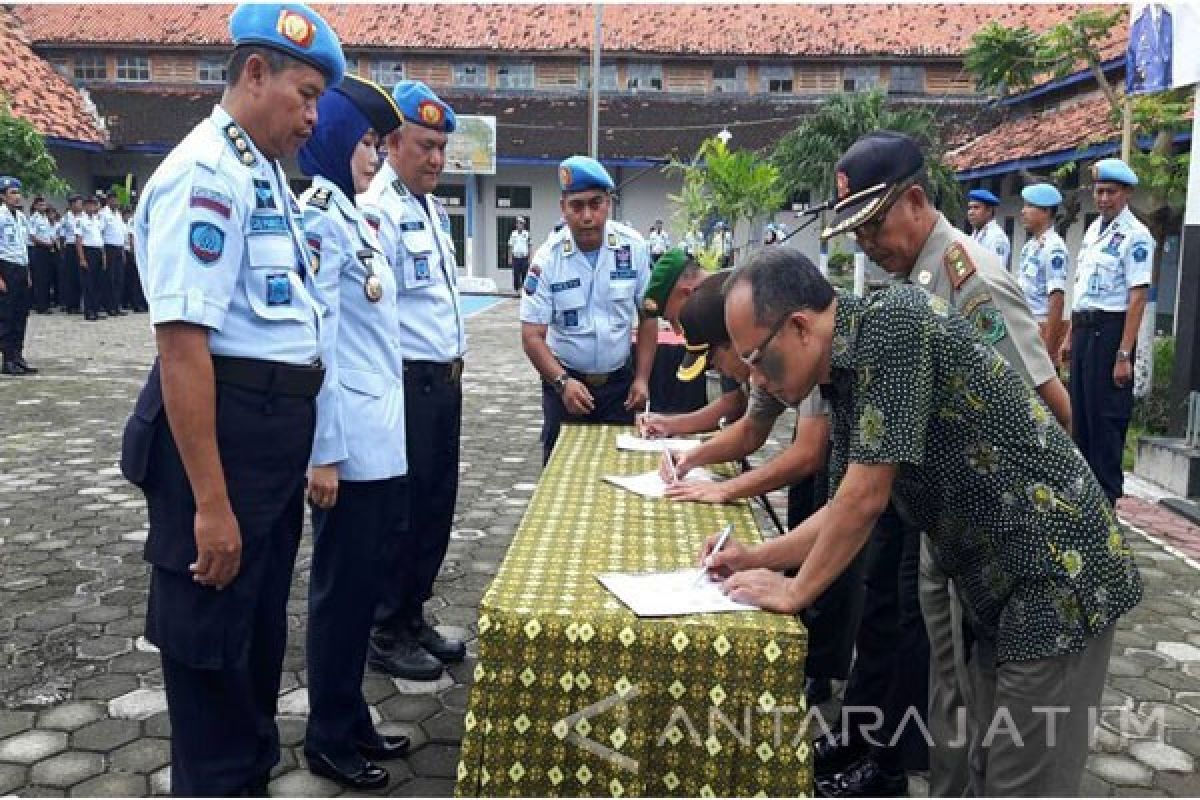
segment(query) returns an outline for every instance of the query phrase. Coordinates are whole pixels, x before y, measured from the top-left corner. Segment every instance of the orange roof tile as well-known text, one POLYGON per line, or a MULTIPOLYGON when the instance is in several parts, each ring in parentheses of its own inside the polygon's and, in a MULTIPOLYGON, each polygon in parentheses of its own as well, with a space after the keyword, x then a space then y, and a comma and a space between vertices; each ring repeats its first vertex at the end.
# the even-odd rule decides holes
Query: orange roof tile
MULTIPOLYGON (((1024 23, 1042 31, 1085 5, 1076 3, 963 5, 943 4, 782 4, 613 4, 604 6, 604 48, 610 53, 795 57, 868 55, 949 57, 962 54, 972 35, 991 20, 1010 25, 1024 23)), ((348 47, 429 50, 488 50, 508 52, 586 52, 591 46, 593 22, 592 5, 540 4, 409 4, 387 5, 345 4, 317 6, 348 47)), ((193 46, 229 44, 226 22, 231 5, 151 4, 137 5, 84 3, 15 6, 33 41, 42 44, 112 43, 193 46)))
POLYGON ((1119 128, 1109 120, 1110 104, 1099 92, 1080 97, 1075 102, 1000 123, 948 154, 947 161, 953 169, 960 172, 1109 141, 1119 136, 1119 128))
POLYGON ((46 136, 91 143, 104 143, 104 136, 91 115, 84 110, 84 101, 80 93, 45 61, 34 53, 18 22, 7 11, 0 9, 0 90, 7 99, 13 114, 31 122, 39 133, 46 136))

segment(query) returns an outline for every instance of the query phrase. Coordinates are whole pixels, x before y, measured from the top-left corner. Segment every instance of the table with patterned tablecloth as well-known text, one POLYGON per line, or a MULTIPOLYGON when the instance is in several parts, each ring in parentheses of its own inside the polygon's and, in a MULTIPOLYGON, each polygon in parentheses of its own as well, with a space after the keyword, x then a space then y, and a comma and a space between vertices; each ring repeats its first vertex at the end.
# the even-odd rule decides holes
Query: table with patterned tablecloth
POLYGON ((804 725, 803 665, 807 647, 806 631, 794 616, 747 612, 639 619, 597 581, 597 573, 671 570, 693 566, 704 539, 733 522, 735 538, 748 543, 762 538, 748 505, 704 505, 643 498, 602 481, 604 474, 633 474, 657 467, 657 455, 616 451, 618 426, 565 426, 505 560, 480 604, 479 657, 466 715, 457 787, 459 796, 797 796, 811 793, 810 747, 804 725))

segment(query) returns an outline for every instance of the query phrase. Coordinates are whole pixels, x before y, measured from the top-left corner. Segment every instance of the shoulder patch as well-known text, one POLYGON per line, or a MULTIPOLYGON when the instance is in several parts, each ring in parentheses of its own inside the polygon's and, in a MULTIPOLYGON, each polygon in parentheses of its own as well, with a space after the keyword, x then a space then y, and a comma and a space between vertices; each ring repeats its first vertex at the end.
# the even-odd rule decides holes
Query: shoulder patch
POLYGON ((208 222, 193 222, 190 227, 189 236, 190 249, 194 257, 203 265, 210 265, 219 260, 223 252, 225 240, 225 233, 215 224, 208 222))
POLYGON ((523 289, 526 294, 531 296, 536 293, 541 275, 541 266, 534 264, 530 266, 523 285, 523 289))
POLYGON ((306 205, 322 210, 328 210, 329 204, 331 197, 331 191, 325 186, 314 191, 306 201, 306 205))
POLYGON ((943 258, 943 264, 955 290, 959 289, 971 276, 975 274, 976 268, 965 248, 961 243, 954 243, 945 252, 943 258))
POLYGON ((1132 247, 1131 254, 1134 261, 1138 263, 1142 263, 1146 261, 1149 256, 1149 248, 1146 242, 1139 241, 1132 247))

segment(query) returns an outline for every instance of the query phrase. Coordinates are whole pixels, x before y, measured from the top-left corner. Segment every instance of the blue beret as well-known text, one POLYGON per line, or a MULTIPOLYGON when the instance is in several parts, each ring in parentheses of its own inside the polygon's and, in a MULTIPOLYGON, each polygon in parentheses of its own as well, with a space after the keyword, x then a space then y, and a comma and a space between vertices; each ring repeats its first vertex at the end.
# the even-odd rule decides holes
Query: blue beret
POLYGON ((229 30, 235 46, 258 45, 273 48, 312 66, 321 72, 326 80, 326 89, 340 83, 345 72, 346 63, 338 37, 326 22, 314 11, 302 3, 262 3, 244 2, 235 9, 229 20, 229 30))
POLYGON ((1062 205, 1062 196, 1058 189, 1048 183, 1038 183, 1025 187, 1021 192, 1022 198, 1031 206, 1046 208, 1062 205))
POLYGON ((18 178, 7 176, 0 176, 0 192, 5 192, 11 189, 22 190, 22 185, 18 178))
POLYGON ((584 156, 571 156, 561 162, 559 166, 559 181, 562 192, 567 193, 596 189, 611 191, 615 185, 607 170, 597 160, 584 156))
POLYGON ((392 95, 396 105, 406 120, 430 129, 447 133, 453 133, 457 126, 456 115, 450 106, 442 100, 423 82, 414 80, 404 80, 397 83, 392 95))
POLYGON ((1092 176, 1094 181, 1108 181, 1120 183, 1129 186, 1138 186, 1138 177, 1128 165, 1119 158, 1108 158, 1096 162, 1092 168, 1092 176))
POLYGON ((975 189, 968 192, 967 197, 969 201, 974 201, 986 204, 992 206, 998 206, 1001 201, 995 194, 988 190, 984 189, 975 189))

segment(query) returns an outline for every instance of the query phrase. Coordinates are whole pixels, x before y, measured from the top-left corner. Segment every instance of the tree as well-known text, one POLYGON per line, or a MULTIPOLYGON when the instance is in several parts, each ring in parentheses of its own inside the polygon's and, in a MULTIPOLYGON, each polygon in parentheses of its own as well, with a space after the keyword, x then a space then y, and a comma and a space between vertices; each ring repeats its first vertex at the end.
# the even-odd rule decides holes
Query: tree
MULTIPOLYGON (((680 194, 668 196, 677 207, 676 213, 688 230, 702 227, 705 223, 720 219, 728 223, 736 244, 739 240, 739 231, 750 234, 742 228, 779 210, 787 196, 780 185, 778 170, 770 163, 753 152, 746 150, 731 151, 721 138, 711 137, 703 142, 693 159, 687 164, 674 159, 666 168, 668 172, 678 172, 683 176, 680 194)), ((699 254, 701 264, 718 260, 720 255, 706 251, 699 254)))
POLYGON ((70 189, 57 175, 57 163, 47 150, 44 138, 30 122, 13 114, 7 98, 0 94, 0 173, 18 178, 22 183, 27 193, 47 193, 64 194, 70 189))
MULTIPOLYGON (((1126 21, 1126 8, 1114 10, 1085 10, 1039 35, 1025 26, 1006 28, 994 21, 977 33, 965 54, 964 65, 975 76, 979 90, 999 96, 1025 91, 1050 78, 1062 78, 1082 68, 1089 71, 1109 107, 1108 123, 1121 127, 1126 146, 1122 148, 1145 191, 1132 208, 1154 234, 1157 244, 1155 275, 1167 232, 1180 226, 1187 183, 1189 155, 1174 148, 1174 134, 1188 130, 1187 113, 1191 106, 1190 91, 1180 90, 1127 98, 1122 87, 1110 82, 1103 68, 1103 45, 1113 34, 1114 27, 1126 21), (1138 139, 1147 137, 1153 142, 1146 152, 1136 146, 1138 139)), ((1026 181, 1060 179, 1079 167, 1074 160, 1047 175, 1025 172, 1026 181)), ((1110 139, 1105 132, 1085 139, 1080 145, 1081 150, 1110 139)))
POLYGON ((785 197, 807 189, 818 198, 834 197, 834 166, 843 153, 858 139, 870 132, 881 129, 891 129, 908 134, 921 143, 936 201, 948 216, 957 217, 962 213, 961 197, 952 169, 942 160, 943 150, 936 120, 932 112, 923 108, 888 108, 884 91, 875 90, 868 92, 838 94, 822 104, 817 111, 779 141, 770 160, 778 168, 785 197))

